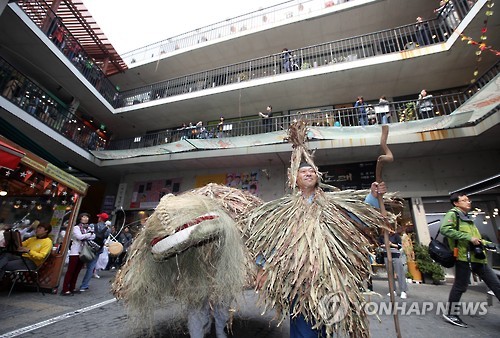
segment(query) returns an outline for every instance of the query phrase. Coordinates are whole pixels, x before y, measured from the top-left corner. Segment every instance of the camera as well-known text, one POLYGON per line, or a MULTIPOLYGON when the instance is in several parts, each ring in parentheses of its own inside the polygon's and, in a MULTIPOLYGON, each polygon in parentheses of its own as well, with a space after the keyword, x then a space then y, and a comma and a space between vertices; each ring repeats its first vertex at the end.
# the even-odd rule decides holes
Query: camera
POLYGON ((472 252, 476 259, 485 259, 486 257, 484 252, 484 248, 482 244, 477 245, 473 245, 471 242, 470 247, 470 251, 472 252))

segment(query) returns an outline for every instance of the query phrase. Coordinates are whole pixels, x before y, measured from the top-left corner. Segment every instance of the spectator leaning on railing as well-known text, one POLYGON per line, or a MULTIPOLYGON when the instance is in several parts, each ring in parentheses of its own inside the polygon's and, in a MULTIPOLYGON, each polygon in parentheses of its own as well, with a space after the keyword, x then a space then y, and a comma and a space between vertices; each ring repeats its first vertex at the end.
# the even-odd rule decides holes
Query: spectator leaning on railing
POLYGON ((433 108, 432 98, 433 96, 427 93, 425 89, 422 89, 421 93, 419 95, 417 103, 417 107, 419 111, 419 118, 422 119, 426 119, 432 117, 434 117, 433 108))

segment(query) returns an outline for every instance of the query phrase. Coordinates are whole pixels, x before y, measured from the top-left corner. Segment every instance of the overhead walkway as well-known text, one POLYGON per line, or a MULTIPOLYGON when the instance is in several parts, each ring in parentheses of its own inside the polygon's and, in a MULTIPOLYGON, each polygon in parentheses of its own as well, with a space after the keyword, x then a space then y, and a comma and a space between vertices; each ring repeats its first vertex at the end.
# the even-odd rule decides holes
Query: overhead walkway
MULTIPOLYGON (((260 120, 248 121, 237 123, 219 133, 219 137, 209 138, 196 138, 182 137, 187 135, 185 130, 176 131, 178 136, 183 135, 180 140, 173 142, 168 142, 168 137, 162 140, 163 134, 148 135, 150 141, 159 140, 164 143, 152 146, 140 147, 141 139, 122 141, 122 145, 128 144, 129 149, 100 151, 93 151, 92 154, 98 159, 107 160, 133 158, 205 150, 252 148, 258 146, 283 144, 286 140, 287 134, 286 129, 288 124, 297 119, 302 119, 309 122, 309 139, 321 141, 317 148, 331 148, 378 145, 380 138, 381 124, 348 127, 331 125, 327 126, 316 123, 337 115, 342 110, 302 114, 292 116, 275 118, 272 125, 276 127, 275 131, 263 132, 260 120), (250 123, 261 133, 239 136, 238 132, 251 129, 250 123)), ((500 79, 498 65, 483 77, 489 79, 488 83, 481 87, 481 81, 477 84, 468 88, 465 92, 438 98, 444 102, 436 106, 438 110, 446 106, 452 109, 447 113, 442 109, 439 115, 430 118, 422 119, 415 118, 390 124, 390 134, 389 143, 407 143, 431 141, 461 137, 474 137, 500 123, 500 118, 498 112, 500 105, 500 79)), ((407 107, 416 103, 408 101, 391 104, 391 107, 407 107)))
POLYGON ((455 43, 460 40, 460 35, 484 5, 484 0, 479 0, 472 9, 455 8, 450 1, 442 8, 435 19, 424 21, 420 26, 414 23, 367 34, 306 47, 292 51, 290 56, 279 53, 267 56, 175 78, 134 89, 120 92, 114 105, 118 113, 126 112, 144 108, 153 105, 160 105, 179 99, 187 99, 183 95, 208 95, 221 91, 223 86, 237 85, 244 86, 260 86, 269 81, 274 82, 338 71, 355 67, 400 61, 425 55, 449 51, 455 43))
POLYGON ((235 38, 261 30, 269 29, 294 22, 310 19, 315 17, 337 13, 374 2, 379 0, 336 0, 332 1, 316 0, 306 0, 300 1, 292 0, 268 7, 192 30, 125 53, 121 56, 130 67, 157 61, 177 53, 185 52, 195 48, 201 48, 207 45, 228 39, 235 38))

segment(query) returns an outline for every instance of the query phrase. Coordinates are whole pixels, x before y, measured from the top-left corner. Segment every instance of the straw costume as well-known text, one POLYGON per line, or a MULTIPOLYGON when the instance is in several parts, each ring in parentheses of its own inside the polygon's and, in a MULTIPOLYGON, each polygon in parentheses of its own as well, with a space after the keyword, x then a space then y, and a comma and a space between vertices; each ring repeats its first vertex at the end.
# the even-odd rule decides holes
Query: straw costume
POLYGON ((279 326, 290 315, 292 320, 300 315, 315 329, 329 337, 335 335, 357 337, 370 337, 366 315, 362 308, 364 299, 360 290, 371 272, 371 266, 369 260, 369 242, 363 231, 366 226, 375 227, 383 226, 384 220, 378 211, 363 201, 368 192, 342 191, 326 193, 317 185, 312 200, 305 199, 296 185, 299 166, 305 162, 316 171, 319 181, 321 176, 305 143, 307 130, 305 122, 300 121, 293 123, 288 132, 288 138, 293 144, 288 183, 293 192, 288 196, 266 203, 258 208, 248 217, 247 228, 247 245, 250 251, 259 253, 265 257, 265 269, 267 277, 259 296, 259 301, 267 309, 272 308, 276 310, 276 317, 279 326))
MULTIPOLYGON (((211 184, 205 187, 188 192, 178 196, 168 195, 161 199, 155 211, 148 219, 144 229, 138 234, 129 250, 130 255, 126 263, 116 276, 112 288, 116 297, 125 301, 128 308, 135 316, 130 317, 139 319, 141 325, 146 325, 153 329, 153 311, 162 307, 168 300, 172 301, 172 297, 189 310, 219 304, 229 305, 242 291, 248 278, 247 268, 249 259, 243 244, 241 233, 236 224, 242 214, 262 203, 260 199, 248 193, 235 189, 211 184)), ((181 323, 175 323, 180 329, 181 323)))

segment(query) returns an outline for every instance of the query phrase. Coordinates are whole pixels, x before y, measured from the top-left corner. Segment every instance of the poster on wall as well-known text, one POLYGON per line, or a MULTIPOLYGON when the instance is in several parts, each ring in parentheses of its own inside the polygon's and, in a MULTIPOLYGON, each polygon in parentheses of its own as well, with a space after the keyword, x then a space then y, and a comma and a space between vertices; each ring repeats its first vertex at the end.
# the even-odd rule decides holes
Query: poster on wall
POLYGON ((52 225, 52 230, 49 236, 52 239, 53 243, 56 243, 56 239, 58 238, 64 218, 67 214, 68 212, 67 207, 64 205, 59 205, 54 207, 52 216, 50 222, 51 227, 52 225))
POLYGON ((336 187, 342 190, 353 189, 359 190, 360 189, 369 189, 371 185, 375 180, 376 161, 372 161, 370 162, 366 162, 346 164, 326 166, 322 166, 318 169, 323 173, 323 182, 336 187))
POLYGON ((135 182, 131 199, 130 208, 135 208, 148 209, 156 207, 163 196, 170 193, 175 194, 180 193, 181 178, 175 178, 171 179, 165 179, 150 181, 135 182))
POLYGON ((259 174, 257 170, 253 171, 237 172, 230 172, 222 174, 202 175, 196 177, 196 188, 201 187, 209 183, 215 183, 243 190, 247 190, 254 195, 258 195, 259 185, 259 174))

